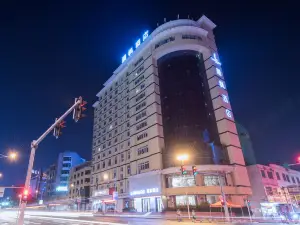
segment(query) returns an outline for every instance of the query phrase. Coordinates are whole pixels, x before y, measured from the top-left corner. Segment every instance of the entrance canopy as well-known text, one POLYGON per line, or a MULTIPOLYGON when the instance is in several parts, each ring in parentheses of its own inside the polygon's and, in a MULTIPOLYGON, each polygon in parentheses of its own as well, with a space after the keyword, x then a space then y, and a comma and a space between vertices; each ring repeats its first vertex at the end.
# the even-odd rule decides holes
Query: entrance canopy
MULTIPOLYGON (((228 201, 227 202, 227 206, 231 208, 240 208, 243 206, 235 204, 234 204, 228 201)), ((213 208, 222 207, 223 206, 221 202, 222 201, 219 201, 213 204, 210 204, 210 207, 215 207, 213 208)))

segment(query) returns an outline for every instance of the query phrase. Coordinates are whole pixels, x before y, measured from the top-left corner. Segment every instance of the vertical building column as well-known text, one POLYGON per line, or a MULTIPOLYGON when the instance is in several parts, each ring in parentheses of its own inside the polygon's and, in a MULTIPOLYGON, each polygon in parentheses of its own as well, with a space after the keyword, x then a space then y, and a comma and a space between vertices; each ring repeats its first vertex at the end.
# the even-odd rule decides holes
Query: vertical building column
POLYGON ((226 147, 230 164, 235 166, 235 170, 233 173, 233 181, 235 186, 245 186, 249 187, 250 184, 240 143, 230 102, 223 74, 221 67, 221 63, 218 56, 216 52, 209 53, 204 51, 203 55, 206 73, 209 86, 212 103, 216 121, 221 144, 226 147))

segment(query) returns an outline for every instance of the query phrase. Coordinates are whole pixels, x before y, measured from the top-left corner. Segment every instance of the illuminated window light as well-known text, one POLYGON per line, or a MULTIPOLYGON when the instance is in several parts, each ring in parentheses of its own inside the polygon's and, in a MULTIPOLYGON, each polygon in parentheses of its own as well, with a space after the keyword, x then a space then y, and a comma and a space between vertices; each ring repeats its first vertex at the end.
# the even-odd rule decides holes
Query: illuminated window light
POLYGON ((225 103, 229 103, 229 100, 227 95, 222 94, 222 98, 225 103))
POLYGON ((217 65, 221 65, 221 62, 217 59, 216 54, 217 53, 213 53, 213 56, 211 57, 212 61, 214 61, 217 65))
POLYGON ((143 35, 143 41, 145 41, 145 40, 148 36, 148 31, 146 31, 143 35))
POLYGON ((122 58, 122 64, 126 59, 126 53, 122 58))
POLYGON ((130 56, 133 52, 133 48, 130 48, 128 51, 128 56, 130 56))
POLYGON ((219 80, 218 82, 220 87, 224 89, 226 89, 225 84, 223 81, 219 80))
POLYGON ((136 89, 136 93, 140 92, 139 91, 139 89, 136 89))
POLYGON ((135 44, 135 48, 138 48, 140 46, 141 42, 141 40, 139 38, 138 40, 135 44))
POLYGON ((217 75, 218 75, 222 77, 223 75, 222 76, 222 71, 218 68, 216 68, 216 71, 217 75))
POLYGON ((109 129, 112 129, 113 127, 114 126, 110 125, 109 129))
POLYGON ((229 109, 225 109, 227 110, 225 111, 228 118, 232 118, 232 113, 229 109))

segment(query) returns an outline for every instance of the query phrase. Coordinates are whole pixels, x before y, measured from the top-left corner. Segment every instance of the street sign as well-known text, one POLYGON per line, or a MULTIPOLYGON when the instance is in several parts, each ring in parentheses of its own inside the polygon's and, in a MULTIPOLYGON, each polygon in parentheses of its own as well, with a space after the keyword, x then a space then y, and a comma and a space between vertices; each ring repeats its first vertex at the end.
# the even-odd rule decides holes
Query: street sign
POLYGON ((4 187, 0 187, 0 197, 3 197, 4 195, 5 188, 4 187))

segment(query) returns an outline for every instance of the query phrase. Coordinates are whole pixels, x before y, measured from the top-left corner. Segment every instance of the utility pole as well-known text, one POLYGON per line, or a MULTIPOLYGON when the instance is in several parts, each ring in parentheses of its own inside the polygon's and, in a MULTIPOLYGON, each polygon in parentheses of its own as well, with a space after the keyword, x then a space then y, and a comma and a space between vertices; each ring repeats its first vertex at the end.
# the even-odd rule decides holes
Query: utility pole
MULTIPOLYGON (((220 185, 221 193, 224 204, 224 211, 225 215, 225 219, 228 223, 230 220, 230 218, 227 204, 226 197, 226 196, 223 190, 223 182, 222 182, 220 177, 220 173, 218 173, 218 177, 220 185)), ((225 174, 226 176, 226 173, 225 174)))
MULTIPOLYGON (((80 97, 75 99, 75 102, 72 107, 67 110, 61 117, 55 120, 55 123, 50 126, 37 140, 33 140, 31 143, 31 150, 29 162, 27 172, 25 183, 24 190, 28 190, 29 188, 32 170, 35 156, 36 148, 37 150, 38 146, 51 131, 54 130, 54 135, 61 134, 60 129, 58 133, 57 130, 63 127, 57 127, 60 125, 64 118, 66 118, 72 111, 73 113, 73 119, 74 119, 76 123, 80 118, 84 117, 83 116, 82 112, 85 110, 84 105, 86 105, 86 101, 83 101, 82 97, 80 97)), ((18 225, 23 225, 24 223, 24 217, 26 205, 27 201, 22 201, 20 205, 20 214, 18 220, 18 225)))

